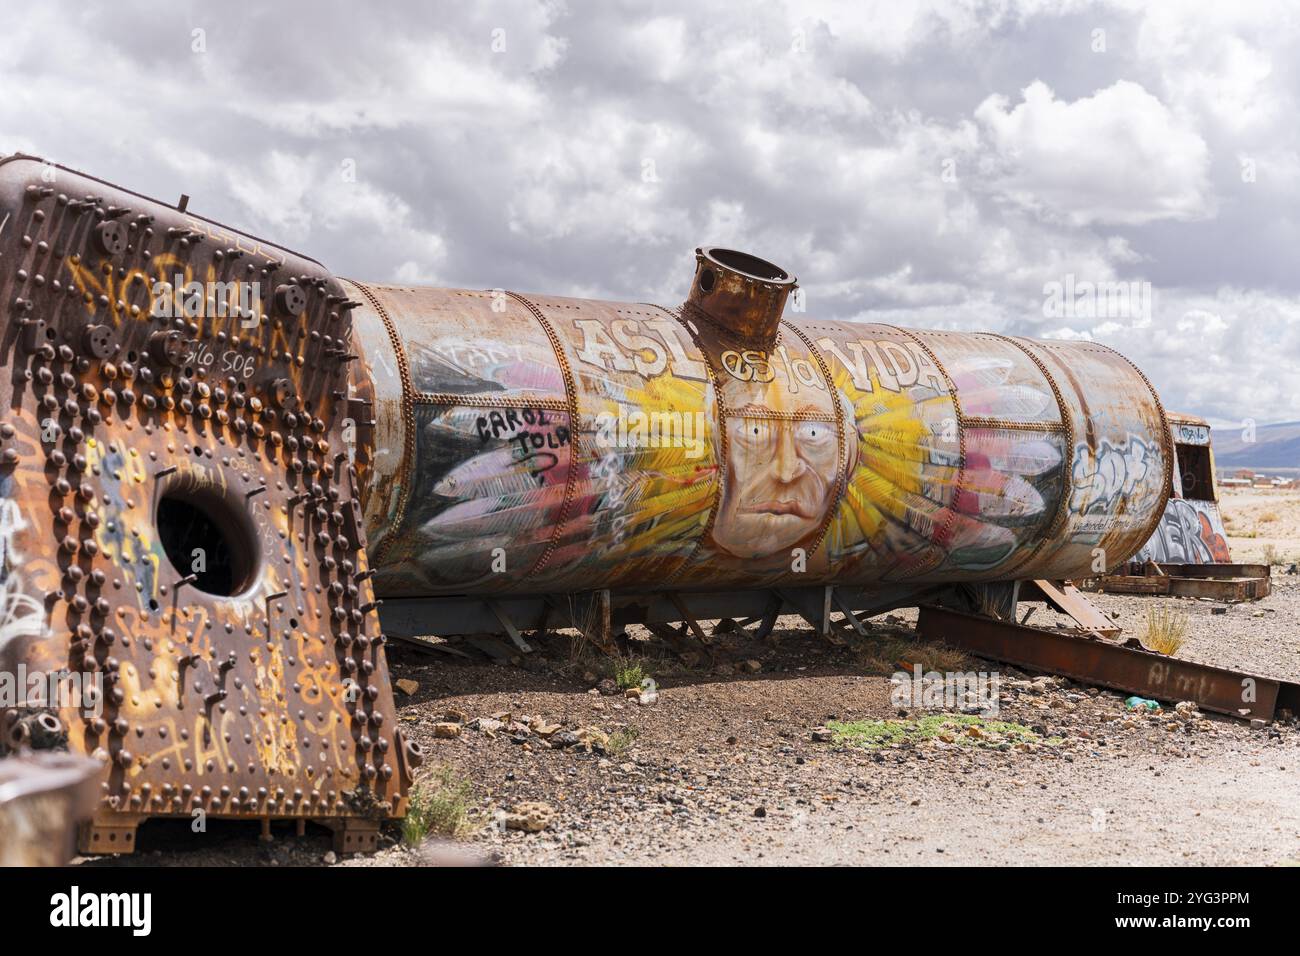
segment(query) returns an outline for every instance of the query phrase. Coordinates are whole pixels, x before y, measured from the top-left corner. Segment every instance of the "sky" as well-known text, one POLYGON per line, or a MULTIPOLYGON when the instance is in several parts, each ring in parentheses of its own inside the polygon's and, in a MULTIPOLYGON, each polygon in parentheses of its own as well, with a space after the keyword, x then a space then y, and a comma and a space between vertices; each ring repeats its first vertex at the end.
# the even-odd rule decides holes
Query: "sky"
POLYGON ((188 193, 190 210, 312 256, 338 274, 363 280, 679 303, 688 291, 696 245, 737 247, 775 262, 799 277, 807 316, 1102 342, 1123 352, 1148 374, 1168 407, 1230 425, 1300 420, 1300 12, 1288 3, 850 2, 374 2, 116 2, 13 5, 0 32, 0 153, 28 152, 168 201, 188 193))

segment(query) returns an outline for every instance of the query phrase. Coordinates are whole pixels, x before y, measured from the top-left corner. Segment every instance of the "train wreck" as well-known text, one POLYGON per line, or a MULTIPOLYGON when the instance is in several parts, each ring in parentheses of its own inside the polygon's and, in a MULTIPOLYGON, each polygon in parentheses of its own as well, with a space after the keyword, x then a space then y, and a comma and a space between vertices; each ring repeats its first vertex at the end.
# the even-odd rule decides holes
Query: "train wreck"
MULTIPOLYGON (((1167 512, 1176 460, 1171 420, 1149 380, 1123 356, 1099 344, 813 320, 786 307, 797 281, 782 268, 740 251, 699 248, 685 301, 674 307, 484 290, 387 287, 339 278, 315 261, 158 201, 27 156, 0 161, 0 341, 6 363, 0 421, 0 565, 5 597, 0 653, 4 671, 82 677, 74 695, 49 682, 4 712, 5 751, 64 750, 99 761, 95 809, 79 840, 83 852, 129 852, 143 819, 193 815, 326 823, 343 851, 373 847, 380 820, 400 816, 422 755, 397 723, 384 644, 428 635, 499 634, 527 653, 527 631, 574 627, 600 647, 628 623, 644 623, 675 641, 709 640, 697 621, 721 617, 769 630, 779 613, 799 612, 822 634, 859 629, 864 615, 928 604, 932 629, 1005 628, 976 648, 993 658, 1017 660, 1042 632, 1012 633, 1020 590, 1119 570, 1150 541, 1167 512)), ((1106 654, 1122 649, 1096 626, 1030 663, 1149 690, 1150 654, 1107 671, 1106 654)), ((1238 711, 1222 677, 1210 706, 1238 711)), ((1276 681, 1270 708, 1295 689, 1276 681)))

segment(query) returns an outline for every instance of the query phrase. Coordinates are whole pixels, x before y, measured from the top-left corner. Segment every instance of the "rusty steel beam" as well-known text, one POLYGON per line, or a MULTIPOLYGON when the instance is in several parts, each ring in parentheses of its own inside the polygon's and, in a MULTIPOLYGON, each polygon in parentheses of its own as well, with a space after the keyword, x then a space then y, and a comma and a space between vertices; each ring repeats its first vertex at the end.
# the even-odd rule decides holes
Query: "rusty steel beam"
MULTIPOLYGON (((1113 620, 1084 597, 1078 588, 1068 581, 1058 582, 1035 580, 1026 584, 1037 590, 1043 599, 1056 610, 1074 620, 1083 629, 1105 637, 1115 637, 1122 629, 1113 620)), ((1033 600, 1029 587, 1022 587, 1019 600, 1033 600)))
POLYGON ((939 641, 989 659, 1012 664, 1025 669, 1062 675, 1075 680, 1167 702, 1193 701, 1202 709, 1242 719, 1272 720, 1280 707, 1300 713, 1300 684, 1169 657, 1138 647, 1094 638, 1031 627, 927 605, 922 606, 916 632, 924 639, 939 641))

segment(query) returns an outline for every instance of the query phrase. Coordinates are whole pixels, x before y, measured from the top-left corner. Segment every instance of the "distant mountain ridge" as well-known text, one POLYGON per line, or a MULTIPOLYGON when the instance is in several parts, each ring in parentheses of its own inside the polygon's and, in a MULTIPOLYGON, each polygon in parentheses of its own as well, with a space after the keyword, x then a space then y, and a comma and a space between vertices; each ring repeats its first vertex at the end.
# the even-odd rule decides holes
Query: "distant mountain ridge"
POLYGON ((1216 467, 1220 469, 1249 468, 1260 470, 1284 468, 1289 469, 1300 468, 1300 421, 1257 426, 1253 442, 1243 441, 1243 429, 1222 427, 1212 429, 1212 440, 1216 467))

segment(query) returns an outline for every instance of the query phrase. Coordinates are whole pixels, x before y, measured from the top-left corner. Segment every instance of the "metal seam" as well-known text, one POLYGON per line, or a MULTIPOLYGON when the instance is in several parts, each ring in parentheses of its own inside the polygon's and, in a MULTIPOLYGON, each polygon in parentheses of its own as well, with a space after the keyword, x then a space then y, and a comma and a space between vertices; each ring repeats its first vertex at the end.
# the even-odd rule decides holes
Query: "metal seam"
POLYGON ((963 419, 969 428, 981 428, 1055 432, 1063 432, 1067 433, 1071 430, 1069 426, 1063 422, 1041 422, 1018 420, 1008 420, 991 417, 972 417, 963 419))
POLYGON ((1172 495, 1172 483, 1174 460, 1176 454, 1171 427, 1166 410, 1156 390, 1144 372, 1126 356, 1112 348, 1098 343, 1093 343, 1106 352, 1116 356, 1125 362, 1141 379, 1148 389, 1156 405, 1161 425, 1161 448, 1164 455, 1164 464, 1162 486, 1166 501, 1155 513, 1141 540, 1139 549, 1149 541, 1163 519, 1168 500, 1172 495))
POLYGON ((504 293, 523 305, 538 321, 551 344, 559 366, 565 391, 570 433, 569 458, 563 497, 551 537, 543 552, 521 578, 521 582, 529 580, 544 569, 558 546, 568 520, 574 497, 578 459, 578 417, 577 392, 572 370, 557 332, 538 306, 521 294, 504 289, 504 293))
POLYGON ((940 554, 931 564, 916 572, 917 576, 928 574, 942 565, 950 555, 946 542, 957 517, 956 504, 961 492, 966 472, 967 451, 966 446, 966 423, 955 384, 945 367, 928 344, 911 330, 891 325, 882 325, 909 339, 919 347, 941 373, 947 386, 957 422, 959 445, 959 463, 953 489, 953 501, 938 537, 946 543, 938 546, 940 554))
POLYGON ((1009 566, 998 569, 998 573, 1003 576, 1016 572, 1030 563, 1065 523, 1070 498, 1072 494, 1072 476, 1075 440, 1072 416, 1067 407, 1059 384, 1045 363, 1031 348, 1019 339, 999 333, 985 333, 996 339, 1010 343, 1021 351, 1032 361, 1049 385, 1057 404, 1066 439, 1061 474, 1062 483, 1061 492, 1056 511, 1039 541, 1031 547, 1023 557, 1009 566))
POLYGON ((478 393, 461 395, 453 393, 436 393, 418 392, 414 394, 414 403, 424 405, 453 406, 484 408, 534 408, 559 411, 566 411, 570 408, 565 400, 545 398, 530 399, 513 396, 497 396, 490 393, 478 393))
POLYGON ((727 477, 727 460, 729 452, 729 441, 727 423, 728 411, 722 389, 708 351, 701 343, 698 335, 680 309, 676 312, 655 303, 637 303, 658 309, 677 321, 687 332, 700 354, 714 392, 719 440, 719 452, 717 464, 717 477, 708 515, 691 551, 678 566, 665 577, 665 583, 672 583, 692 565, 710 536, 720 510, 727 477))
MULTIPOLYGON (((780 324, 791 330, 804 344, 817 363, 826 383, 829 398, 833 407, 838 441, 836 487, 831 504, 812 544, 807 553, 809 559, 813 556, 824 541, 845 497, 849 480, 848 472, 850 457, 846 448, 846 427, 843 408, 838 400, 829 366, 821 352, 809 336, 788 320, 781 319, 780 324)), ((858 441, 855 423, 854 440, 858 441)))
POLYGON ((758 418, 764 420, 772 420, 806 422, 814 422, 834 424, 836 419, 833 413, 808 412, 802 411, 765 410, 760 414, 745 414, 743 410, 737 410, 733 413, 735 418, 758 418))
POLYGON ((369 303, 381 319, 395 354, 402 391, 402 414, 404 427, 402 459, 398 499, 388 532, 380 540, 371 559, 372 566, 382 563, 394 541, 398 538, 409 498, 412 471, 414 467, 416 430, 414 407, 414 391, 406 352, 390 316, 376 295, 365 285, 355 280, 340 279, 358 290, 369 303))

